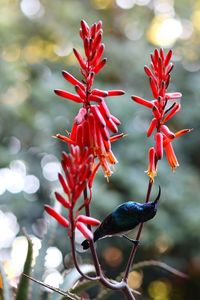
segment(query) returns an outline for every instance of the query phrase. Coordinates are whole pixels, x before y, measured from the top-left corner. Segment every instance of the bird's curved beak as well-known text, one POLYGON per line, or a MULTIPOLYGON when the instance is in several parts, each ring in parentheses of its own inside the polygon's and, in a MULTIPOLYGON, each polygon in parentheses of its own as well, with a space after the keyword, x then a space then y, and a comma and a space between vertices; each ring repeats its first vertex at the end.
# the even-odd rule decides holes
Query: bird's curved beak
POLYGON ((158 206, 159 201, 161 194, 161 188, 159 184, 159 189, 158 194, 155 200, 154 201, 155 208, 159 207, 158 206))

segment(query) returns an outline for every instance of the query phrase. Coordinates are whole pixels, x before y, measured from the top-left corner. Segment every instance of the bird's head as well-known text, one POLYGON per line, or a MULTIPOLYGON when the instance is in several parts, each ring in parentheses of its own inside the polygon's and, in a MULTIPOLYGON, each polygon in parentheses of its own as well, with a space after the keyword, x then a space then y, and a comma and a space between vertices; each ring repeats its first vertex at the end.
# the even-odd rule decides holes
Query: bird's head
POLYGON ((156 214, 159 201, 161 193, 161 188, 159 185, 159 189, 158 194, 156 198, 153 202, 144 203, 143 206, 142 222, 148 221, 149 220, 153 218, 156 214))

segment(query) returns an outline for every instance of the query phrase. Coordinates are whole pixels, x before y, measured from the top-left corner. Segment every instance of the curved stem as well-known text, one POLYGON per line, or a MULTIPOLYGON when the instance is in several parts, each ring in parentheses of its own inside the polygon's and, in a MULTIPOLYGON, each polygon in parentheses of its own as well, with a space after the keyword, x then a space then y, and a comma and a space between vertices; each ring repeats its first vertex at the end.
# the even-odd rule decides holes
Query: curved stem
POLYGON ((94 281, 99 279, 99 276, 94 276, 96 277, 89 276, 82 272, 79 265, 77 260, 75 247, 74 238, 74 231, 70 237, 71 247, 72 255, 74 263, 75 266, 80 275, 84 278, 88 280, 94 281))
MULTIPOLYGON (((89 240, 91 252, 97 275, 100 276, 102 275, 102 271, 101 268, 96 251, 95 249, 93 240, 89 240)), ((84 203, 86 204, 85 207, 86 216, 90 217, 90 209, 87 199, 88 201, 87 192, 87 186, 84 191, 84 203)), ((91 226, 89 225, 87 225, 89 229, 90 230, 91 230, 91 226)))
MULTIPOLYGON (((134 259, 136 253, 139 245, 139 243, 133 245, 129 258, 125 271, 123 279, 124 282, 127 282, 128 278, 128 275, 134 259)), ((147 191, 146 198, 145 202, 148 203, 150 199, 151 192, 153 184, 152 180, 150 178, 147 191)), ((136 238, 139 242, 140 239, 143 227, 143 223, 140 223, 137 233, 136 238)))
MULTIPOLYGON (((133 295, 126 282, 120 281, 122 282, 113 282, 106 278, 103 273, 99 261, 94 244, 93 240, 91 240, 89 241, 90 245, 90 248, 93 259, 94 264, 95 266, 96 272, 99 277, 97 277, 99 280, 104 286, 113 290, 121 290, 125 296, 127 300, 135 300, 135 298, 133 295)), ((87 187, 84 191, 84 202, 88 204, 85 205, 86 216, 90 217, 90 209, 89 204, 87 200, 87 187)), ((91 231, 91 227, 89 224, 88 227, 91 231)))

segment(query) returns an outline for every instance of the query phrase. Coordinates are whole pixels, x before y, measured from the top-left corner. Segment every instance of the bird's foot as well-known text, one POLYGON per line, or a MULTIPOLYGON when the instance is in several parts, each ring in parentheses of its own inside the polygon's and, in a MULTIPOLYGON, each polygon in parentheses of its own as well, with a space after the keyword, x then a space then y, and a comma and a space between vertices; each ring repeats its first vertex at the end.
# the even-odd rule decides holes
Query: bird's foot
POLYGON ((126 238, 126 239, 137 246, 138 244, 139 246, 140 241, 138 240, 131 239, 125 235, 122 235, 122 237, 126 238))

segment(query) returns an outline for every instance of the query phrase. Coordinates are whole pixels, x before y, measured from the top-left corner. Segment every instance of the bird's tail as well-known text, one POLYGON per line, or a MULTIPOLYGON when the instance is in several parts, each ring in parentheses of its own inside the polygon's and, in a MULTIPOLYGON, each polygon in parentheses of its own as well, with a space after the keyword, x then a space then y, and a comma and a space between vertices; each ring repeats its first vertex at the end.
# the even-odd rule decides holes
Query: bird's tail
POLYGON ((161 188, 159 184, 159 189, 158 194, 156 198, 153 203, 154 203, 155 207, 159 206, 158 205, 159 200, 161 195, 161 188))

